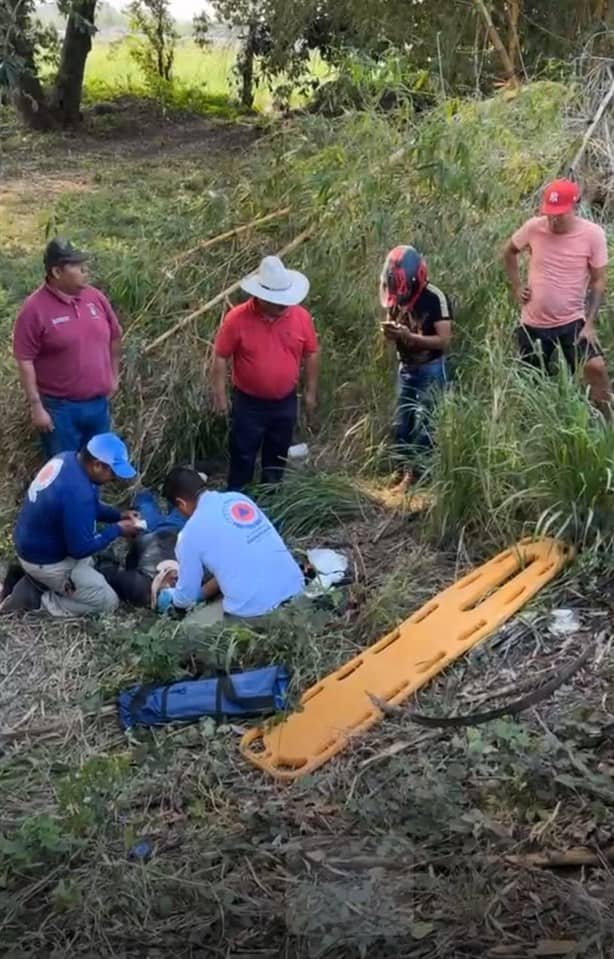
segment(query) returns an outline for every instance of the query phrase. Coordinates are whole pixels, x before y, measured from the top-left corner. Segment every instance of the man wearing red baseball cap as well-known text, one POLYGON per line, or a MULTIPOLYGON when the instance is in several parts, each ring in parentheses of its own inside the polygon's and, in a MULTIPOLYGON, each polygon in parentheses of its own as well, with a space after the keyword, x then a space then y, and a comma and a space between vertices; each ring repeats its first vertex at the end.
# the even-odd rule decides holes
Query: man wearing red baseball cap
POLYGON ((504 262, 514 298, 521 308, 518 341, 522 358, 531 365, 551 371, 552 361, 558 346, 572 373, 580 363, 594 404, 605 414, 610 410, 611 387, 606 364, 595 330, 596 317, 606 288, 608 255, 605 232, 600 226, 577 215, 576 208, 581 194, 576 183, 566 179, 552 181, 545 189, 539 216, 530 219, 515 232, 504 248, 504 262), (523 250, 529 253, 528 279, 526 285, 521 282, 518 259, 523 250))

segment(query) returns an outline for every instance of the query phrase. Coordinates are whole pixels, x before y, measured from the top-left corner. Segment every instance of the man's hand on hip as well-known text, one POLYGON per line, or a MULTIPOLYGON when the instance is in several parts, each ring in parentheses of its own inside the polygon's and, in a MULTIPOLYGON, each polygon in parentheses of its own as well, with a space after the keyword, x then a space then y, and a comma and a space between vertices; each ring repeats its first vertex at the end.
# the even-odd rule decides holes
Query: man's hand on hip
POLYGON ((527 286, 523 287, 513 288, 513 296, 518 305, 522 307, 530 301, 531 297, 531 292, 530 287, 527 286))
POLYGON ((39 400, 31 404, 31 417, 34 427, 41 432, 46 433, 54 431, 54 425, 51 417, 40 401, 39 400))

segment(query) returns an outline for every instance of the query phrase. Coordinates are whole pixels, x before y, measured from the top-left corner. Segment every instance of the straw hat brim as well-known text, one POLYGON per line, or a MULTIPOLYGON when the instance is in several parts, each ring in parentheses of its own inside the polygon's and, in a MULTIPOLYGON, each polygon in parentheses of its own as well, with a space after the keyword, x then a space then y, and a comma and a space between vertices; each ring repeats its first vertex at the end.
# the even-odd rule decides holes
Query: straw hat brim
POLYGON ((306 276, 296 270, 286 270, 291 282, 289 288, 282 290, 276 290, 265 287, 260 284, 257 274, 253 274, 243 279, 240 283, 241 289, 250 295, 269 303, 287 306, 297 305, 303 301, 309 292, 310 284, 306 276))

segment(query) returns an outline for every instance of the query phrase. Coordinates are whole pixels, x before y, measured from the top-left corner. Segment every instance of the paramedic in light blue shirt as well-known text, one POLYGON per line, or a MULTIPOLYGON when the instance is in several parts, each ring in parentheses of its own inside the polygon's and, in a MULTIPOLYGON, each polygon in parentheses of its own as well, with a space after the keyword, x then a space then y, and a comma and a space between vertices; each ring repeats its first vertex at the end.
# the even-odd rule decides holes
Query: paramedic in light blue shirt
POLYGON ((158 608, 162 610, 172 605, 176 610, 186 610, 203 598, 203 579, 209 574, 215 581, 206 583, 205 596, 211 596, 216 586, 222 596, 223 613, 234 617, 249 618, 265 615, 301 593, 304 587, 303 573, 270 521, 252 500, 240 493, 206 491, 203 476, 188 467, 177 467, 171 471, 165 482, 164 495, 188 520, 179 536, 176 552, 179 570, 176 587, 161 591, 158 608))
POLYGON ((25 573, 45 589, 40 606, 53 616, 71 616, 111 612, 118 606, 118 598, 101 574, 93 568, 92 556, 121 536, 131 536, 137 533, 136 516, 130 511, 123 513, 100 502, 98 488, 118 479, 127 480, 137 475, 130 463, 125 445, 117 435, 109 433, 94 436, 80 453, 64 452, 52 458, 39 472, 30 485, 16 523, 14 541, 19 561, 25 573), (96 531, 96 523, 106 524, 101 532, 96 531))

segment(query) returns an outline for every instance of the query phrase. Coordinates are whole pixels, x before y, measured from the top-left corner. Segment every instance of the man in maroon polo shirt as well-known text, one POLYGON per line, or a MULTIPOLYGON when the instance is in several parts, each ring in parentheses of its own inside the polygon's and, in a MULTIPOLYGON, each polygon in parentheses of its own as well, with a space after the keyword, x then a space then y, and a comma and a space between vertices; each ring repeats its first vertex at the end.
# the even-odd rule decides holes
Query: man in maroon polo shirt
POLYGON ((74 248, 69 242, 56 238, 48 244, 44 257, 46 276, 44 284, 27 298, 16 319, 13 335, 13 350, 35 428, 39 431, 46 456, 51 457, 61 452, 80 450, 93 436, 108 432, 110 428, 109 398, 117 390, 121 349, 121 327, 108 301, 100 291, 89 285, 84 265, 87 255, 74 248))
POLYGON ((318 343, 311 314, 299 305, 309 292, 309 281, 301 273, 286 269, 279 258, 271 256, 262 259, 259 270, 242 281, 241 288, 253 297, 245 303, 230 310, 223 320, 214 343, 213 387, 215 407, 223 416, 229 411, 226 387, 228 362, 232 360, 233 393, 230 438, 230 465, 228 488, 239 491, 252 481, 257 455, 261 451, 262 479, 263 483, 275 483, 281 480, 297 417, 297 386, 303 365, 305 380, 303 402, 306 414, 311 417, 315 408, 318 368, 318 343))

